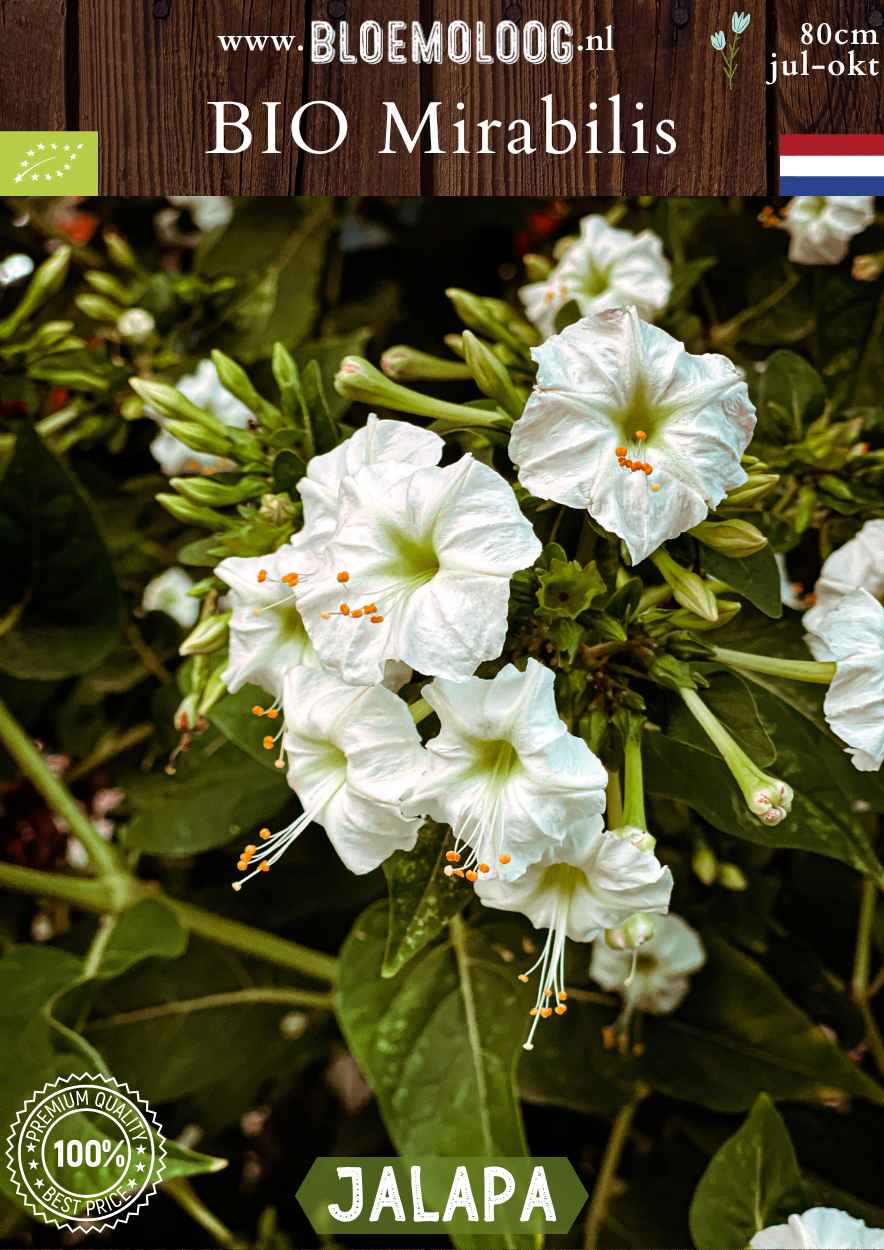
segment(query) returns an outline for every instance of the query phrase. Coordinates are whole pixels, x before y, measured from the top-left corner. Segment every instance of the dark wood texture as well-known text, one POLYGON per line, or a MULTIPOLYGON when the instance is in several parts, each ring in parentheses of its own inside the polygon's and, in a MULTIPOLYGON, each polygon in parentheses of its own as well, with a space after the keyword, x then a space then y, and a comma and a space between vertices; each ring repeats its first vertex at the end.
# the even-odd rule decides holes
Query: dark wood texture
MULTIPOLYGON (((884 132, 882 77, 782 77, 776 88, 764 88, 771 57, 799 58, 803 22, 875 31, 882 45, 856 49, 857 57, 884 57, 884 0, 684 0, 558 0, 390 0, 0 0, 0 129, 98 129, 100 142, 103 194, 375 194, 418 195, 766 194, 776 191, 776 141, 778 132, 884 132), (580 52, 572 65, 543 64, 313 65, 302 51, 223 51, 218 34, 295 34, 303 44, 310 21, 344 19, 355 29, 364 19, 485 23, 569 20, 581 37, 614 26, 613 53, 580 52), (570 118, 578 127, 581 142, 562 156, 507 154, 505 135, 493 130, 495 155, 480 155, 476 123, 483 118, 526 118, 542 141, 544 96, 550 97, 553 116, 570 118), (301 153, 288 139, 288 120, 303 103, 316 99, 334 100, 348 116, 350 131, 345 145, 327 157, 301 153), (430 100, 439 99, 443 155, 381 155, 384 100, 394 100, 412 128, 430 100), (206 155, 213 139, 209 99, 243 100, 251 107, 255 141, 242 155, 206 155), (610 154, 610 96, 620 95, 624 136, 641 116, 651 150, 657 121, 672 118, 679 146, 673 155, 610 154), (708 39, 715 29, 730 31, 730 14, 740 6, 752 14, 732 92, 708 39), (266 155, 263 101, 279 101, 280 155, 266 155), (464 118, 470 155, 456 155, 452 122, 464 118), (586 121, 598 117, 600 156, 587 155, 586 121)), ((315 148, 328 145, 335 126, 325 109, 311 109, 303 133, 315 148)), ((820 63, 850 51, 816 47, 810 60, 820 63)))

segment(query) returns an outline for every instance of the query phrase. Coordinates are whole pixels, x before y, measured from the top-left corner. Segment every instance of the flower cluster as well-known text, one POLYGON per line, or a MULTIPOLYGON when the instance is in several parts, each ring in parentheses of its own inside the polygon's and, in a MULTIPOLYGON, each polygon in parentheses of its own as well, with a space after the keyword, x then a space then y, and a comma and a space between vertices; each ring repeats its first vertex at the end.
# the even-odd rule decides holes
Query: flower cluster
MULTIPOLYGON (((711 645, 707 638, 741 611, 740 586, 725 579, 732 563, 764 551, 766 535, 743 517, 779 480, 749 450, 757 415, 744 372, 722 353, 696 353, 660 324, 674 288, 660 238, 646 230, 636 236, 592 215, 551 267, 534 257, 520 295, 527 319, 503 301, 449 292, 468 329, 451 342, 462 364, 395 347, 384 356, 385 376, 359 357, 345 357, 335 382, 341 397, 435 421, 433 428, 369 413, 364 424, 305 455, 290 500, 273 496, 261 506, 285 538, 259 554, 229 555, 216 565, 210 608, 181 648, 189 656, 228 643, 218 682, 232 693, 249 684, 265 692, 251 710, 266 726, 263 743, 302 804, 299 818, 243 848, 235 888, 269 870, 311 824, 320 824, 350 871, 368 873, 396 851, 410 851, 425 820, 449 830, 442 872, 472 885, 485 908, 522 913, 548 936, 524 980, 538 976, 528 1048, 540 1020, 567 1013, 566 943, 595 942, 590 975, 624 997, 621 1043, 634 1012, 676 1010, 705 956, 701 939, 681 917, 667 916, 674 878, 658 858, 645 813, 642 753, 676 709, 732 775, 735 800, 761 829, 788 821, 794 797, 790 783, 764 770, 703 693, 716 669, 824 684, 826 717, 859 768, 879 768, 884 757, 884 576, 883 521, 874 520, 826 562, 806 623, 813 660, 785 660, 711 645), (483 397, 468 404, 449 403, 401 385, 412 377, 440 381, 473 378, 483 397)), ((260 398, 239 368, 218 353, 183 384, 190 437, 238 425, 253 456, 265 419, 276 432, 280 411, 260 398)), ((137 384, 146 401, 156 394, 164 421, 178 412, 167 389, 137 384)), ((273 369, 283 391, 295 375, 280 356, 273 369)), ((157 587, 148 602, 186 619, 157 587)), ((217 498, 244 498, 224 474, 217 498)), ((746 883, 733 865, 721 876, 739 889, 746 883)), ((735 39, 749 23, 735 14, 735 39)))

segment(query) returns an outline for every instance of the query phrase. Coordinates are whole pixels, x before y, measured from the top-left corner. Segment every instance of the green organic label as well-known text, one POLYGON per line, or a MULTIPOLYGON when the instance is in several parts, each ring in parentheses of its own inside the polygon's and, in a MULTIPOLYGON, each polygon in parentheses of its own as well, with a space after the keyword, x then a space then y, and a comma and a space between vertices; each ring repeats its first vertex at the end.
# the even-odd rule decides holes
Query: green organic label
POLYGON ((445 1157, 353 1158, 317 1158, 295 1196, 317 1234, 353 1233, 396 1235, 421 1233, 525 1234, 569 1232, 588 1195, 567 1158, 475 1157, 458 1159, 445 1157))
POLYGON ((2 131, 0 135, 0 194, 7 196, 90 196, 98 194, 98 132, 82 132, 49 131, 45 132, 18 131, 2 131))

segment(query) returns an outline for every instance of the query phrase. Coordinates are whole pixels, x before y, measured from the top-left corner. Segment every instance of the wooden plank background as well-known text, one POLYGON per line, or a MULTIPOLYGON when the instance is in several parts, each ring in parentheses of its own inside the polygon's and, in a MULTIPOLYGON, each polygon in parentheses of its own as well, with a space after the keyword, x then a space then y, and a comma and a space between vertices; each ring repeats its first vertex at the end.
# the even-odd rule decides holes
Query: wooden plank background
MULTIPOLYGON (((884 0, 702 0, 561 0, 552 8, 549 0, 395 0, 342 0, 0 0, 0 129, 96 129, 101 141, 101 189, 104 194, 334 194, 419 195, 767 194, 776 192, 776 135, 781 132, 883 132, 884 96, 881 78, 788 77, 765 89, 771 55, 798 57, 802 22, 836 22, 839 27, 875 29, 884 44, 884 0), (614 24, 614 54, 579 54, 573 64, 393 66, 314 66, 300 53, 222 53, 218 33, 304 33, 308 22, 394 18, 402 20, 487 22, 565 19, 583 36, 614 24), (586 156, 583 143, 566 156, 377 154, 383 140, 381 101, 392 98, 414 125, 430 99, 440 99, 445 117, 464 116, 471 134, 480 117, 526 117, 535 126, 542 122, 542 97, 551 95, 555 115, 586 122, 596 100, 604 138, 610 95, 621 94, 627 132, 640 98, 649 136, 659 118, 674 118, 679 150, 672 156, 586 156), (244 99, 261 115, 263 100, 280 100, 282 119, 310 99, 333 99, 347 114, 352 127, 346 144, 331 156, 307 156, 288 143, 279 156, 265 156, 257 139, 243 156, 210 156, 210 99, 244 99), (733 92, 728 91, 720 57, 708 45, 712 30, 728 28, 735 7, 752 13, 733 92)), ((304 132, 319 147, 331 132, 330 119, 317 109, 304 132)), ((884 56, 884 46, 856 54, 884 56)))

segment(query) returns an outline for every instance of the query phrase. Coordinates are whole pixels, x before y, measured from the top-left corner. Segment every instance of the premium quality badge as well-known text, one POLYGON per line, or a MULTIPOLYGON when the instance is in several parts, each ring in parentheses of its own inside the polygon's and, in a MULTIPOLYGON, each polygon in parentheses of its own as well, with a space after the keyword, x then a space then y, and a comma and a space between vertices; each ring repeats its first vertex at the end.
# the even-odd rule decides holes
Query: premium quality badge
POLYGON ((110 1231, 146 1205, 161 1178, 165 1163, 165 1145, 156 1116, 138 1093, 109 1076, 81 1074, 58 1078, 33 1094, 17 1113, 7 1140, 8 1169, 17 1194, 33 1214, 46 1223, 71 1231, 110 1231))

